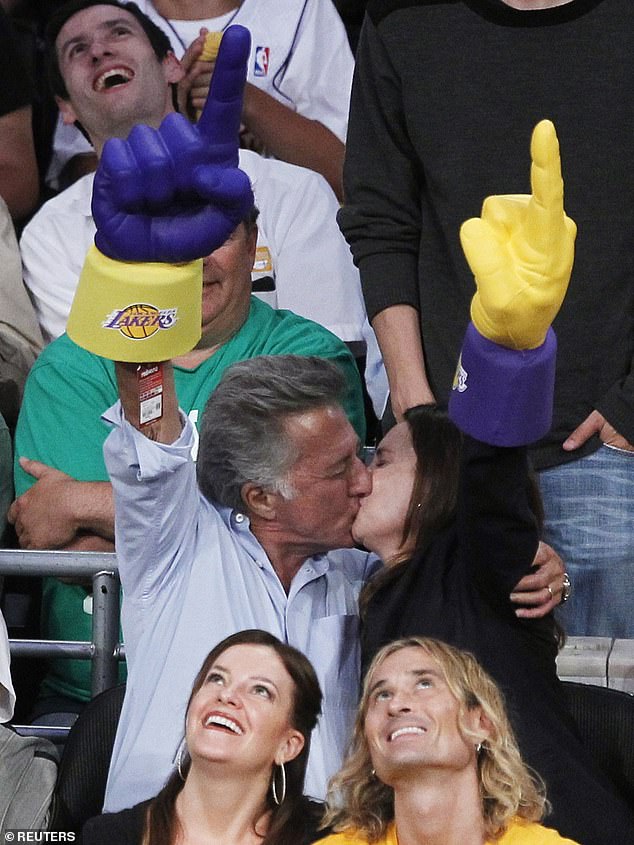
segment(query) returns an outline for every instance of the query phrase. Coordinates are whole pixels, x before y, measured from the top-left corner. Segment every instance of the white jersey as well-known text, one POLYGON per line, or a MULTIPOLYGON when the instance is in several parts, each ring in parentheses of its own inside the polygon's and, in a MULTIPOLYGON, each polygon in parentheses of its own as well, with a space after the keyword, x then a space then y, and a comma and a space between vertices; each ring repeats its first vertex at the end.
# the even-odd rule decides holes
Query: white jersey
POLYGON ((157 12, 150 0, 139 0, 138 5, 169 37, 175 55, 180 59, 187 48, 198 35, 201 26, 213 31, 221 31, 231 24, 239 24, 248 28, 251 34, 251 49, 247 72, 247 80, 304 117, 319 121, 345 143, 354 61, 343 23, 331 0, 244 0, 236 10, 216 18, 195 20, 166 19, 157 12))

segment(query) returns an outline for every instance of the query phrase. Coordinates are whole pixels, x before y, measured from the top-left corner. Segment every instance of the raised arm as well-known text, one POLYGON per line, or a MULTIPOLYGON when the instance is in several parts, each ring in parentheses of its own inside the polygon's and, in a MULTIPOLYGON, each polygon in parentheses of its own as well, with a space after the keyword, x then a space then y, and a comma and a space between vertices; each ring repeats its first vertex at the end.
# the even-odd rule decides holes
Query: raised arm
POLYGON ((474 274, 477 288, 471 307, 472 322, 467 332, 450 399, 450 413, 462 430, 492 445, 524 445, 538 439, 548 431, 551 421, 556 343, 550 327, 565 296, 573 264, 576 224, 565 215, 558 140, 552 122, 543 120, 534 129, 531 147, 531 195, 490 196, 484 203, 481 217, 468 220, 461 228, 461 241, 465 255, 474 274))
POLYGON ((162 417, 145 425, 141 425, 139 410, 139 379, 141 370, 143 366, 135 363, 116 362, 115 367, 120 399, 125 417, 132 425, 144 434, 147 438, 156 442, 169 444, 176 441, 182 430, 182 424, 179 412, 174 382, 173 368, 169 362, 162 363, 162 417))
POLYGON ((238 130, 250 36, 243 27, 230 27, 225 34, 218 55, 217 68, 210 94, 197 127, 178 114, 169 114, 157 131, 147 126, 135 126, 127 140, 113 138, 105 144, 94 184, 93 212, 97 229, 94 248, 88 255, 68 325, 68 334, 79 344, 96 353, 117 360, 117 381, 126 418, 150 438, 169 444, 179 436, 181 425, 170 364, 158 364, 158 380, 162 368, 162 417, 145 426, 140 411, 141 383, 146 362, 162 362, 192 349, 200 337, 201 259, 224 242, 254 203, 248 176, 238 169, 238 130), (135 331, 120 316, 152 307, 151 317, 132 317, 135 331), (104 290, 112 309, 104 321, 104 290))
POLYGON ((123 587, 128 599, 151 607, 156 579, 164 584, 169 572, 174 573, 180 547, 187 558, 187 542, 195 534, 196 509, 182 504, 197 501, 195 470, 191 457, 195 434, 190 424, 182 433, 170 364, 163 363, 163 416, 142 427, 139 411, 138 365, 166 361, 193 348, 199 338, 202 267, 200 259, 222 244, 254 204, 248 177, 238 169, 238 128, 249 43, 248 31, 236 26, 226 31, 218 58, 218 71, 206 108, 196 128, 180 115, 168 115, 157 131, 146 126, 135 126, 127 140, 113 139, 106 143, 95 179, 92 210, 97 229, 96 244, 86 261, 68 324, 68 333, 80 346, 116 362, 117 383, 127 424, 116 406, 106 413, 106 419, 117 427, 104 444, 104 454, 114 493, 118 558, 123 587), (161 527, 146 534, 149 515, 160 514, 161 527), (160 296, 176 296, 178 301, 173 308, 160 296), (186 330, 173 336, 170 332, 185 323, 186 330), (184 295, 190 306, 179 311, 184 295), (160 443, 148 444, 146 437, 160 443))
POLYGON ((460 232, 464 251, 476 279, 477 290, 471 306, 472 322, 468 329, 450 400, 450 414, 468 436, 465 448, 468 464, 463 477, 463 527, 472 559, 480 563, 475 573, 489 592, 496 592, 505 603, 515 580, 531 566, 537 545, 537 527, 529 494, 526 455, 522 447, 547 433, 551 418, 556 342, 550 326, 564 298, 572 267, 576 227, 563 210, 563 187, 556 134, 552 123, 543 120, 535 129, 532 141, 531 196, 491 197, 485 201, 481 217, 466 222, 460 232))

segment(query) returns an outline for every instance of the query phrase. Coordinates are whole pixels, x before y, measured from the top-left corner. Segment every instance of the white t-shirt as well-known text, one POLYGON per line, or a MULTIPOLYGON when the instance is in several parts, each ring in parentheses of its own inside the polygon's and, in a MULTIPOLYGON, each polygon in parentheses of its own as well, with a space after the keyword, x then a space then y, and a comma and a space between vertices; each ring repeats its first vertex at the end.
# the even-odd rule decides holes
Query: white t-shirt
POLYGON ((138 5, 169 37, 174 53, 179 59, 204 26, 211 31, 222 31, 230 24, 240 24, 249 29, 252 38, 247 73, 248 81, 303 116, 321 122, 345 143, 354 61, 343 23, 331 0, 244 0, 236 10, 217 18, 195 20, 168 20, 158 13, 150 0, 139 0, 138 5))

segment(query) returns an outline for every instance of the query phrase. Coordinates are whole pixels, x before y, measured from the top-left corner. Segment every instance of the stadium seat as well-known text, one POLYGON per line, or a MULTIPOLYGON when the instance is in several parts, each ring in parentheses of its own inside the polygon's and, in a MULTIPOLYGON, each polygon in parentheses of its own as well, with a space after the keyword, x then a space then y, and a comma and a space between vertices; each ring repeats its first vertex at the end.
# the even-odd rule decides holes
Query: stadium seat
POLYGON ((88 819, 100 813, 103 805, 108 772, 116 732, 125 691, 125 685, 118 685, 101 693, 88 703, 71 729, 63 753, 53 799, 50 830, 79 832, 88 819))
POLYGON ((570 710, 577 723, 582 739, 599 766, 629 804, 634 808, 634 696, 618 690, 592 685, 573 682, 563 682, 570 710))

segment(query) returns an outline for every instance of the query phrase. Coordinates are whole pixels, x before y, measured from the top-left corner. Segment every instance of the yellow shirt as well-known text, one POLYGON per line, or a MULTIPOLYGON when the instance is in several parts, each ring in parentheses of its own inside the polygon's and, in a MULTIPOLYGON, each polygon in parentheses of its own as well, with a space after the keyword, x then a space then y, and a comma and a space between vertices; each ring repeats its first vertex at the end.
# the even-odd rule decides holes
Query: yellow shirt
MULTIPOLYGON (((535 823, 524 821, 516 818, 511 824, 502 837, 492 842, 487 842, 486 845, 579 845, 571 840, 563 838, 554 830, 535 823)), ((358 834, 353 832, 334 834, 319 841, 316 845, 367 845, 367 839, 358 834)), ((374 845, 399 845, 395 825, 393 821, 389 826, 384 837, 377 841, 374 845)))

